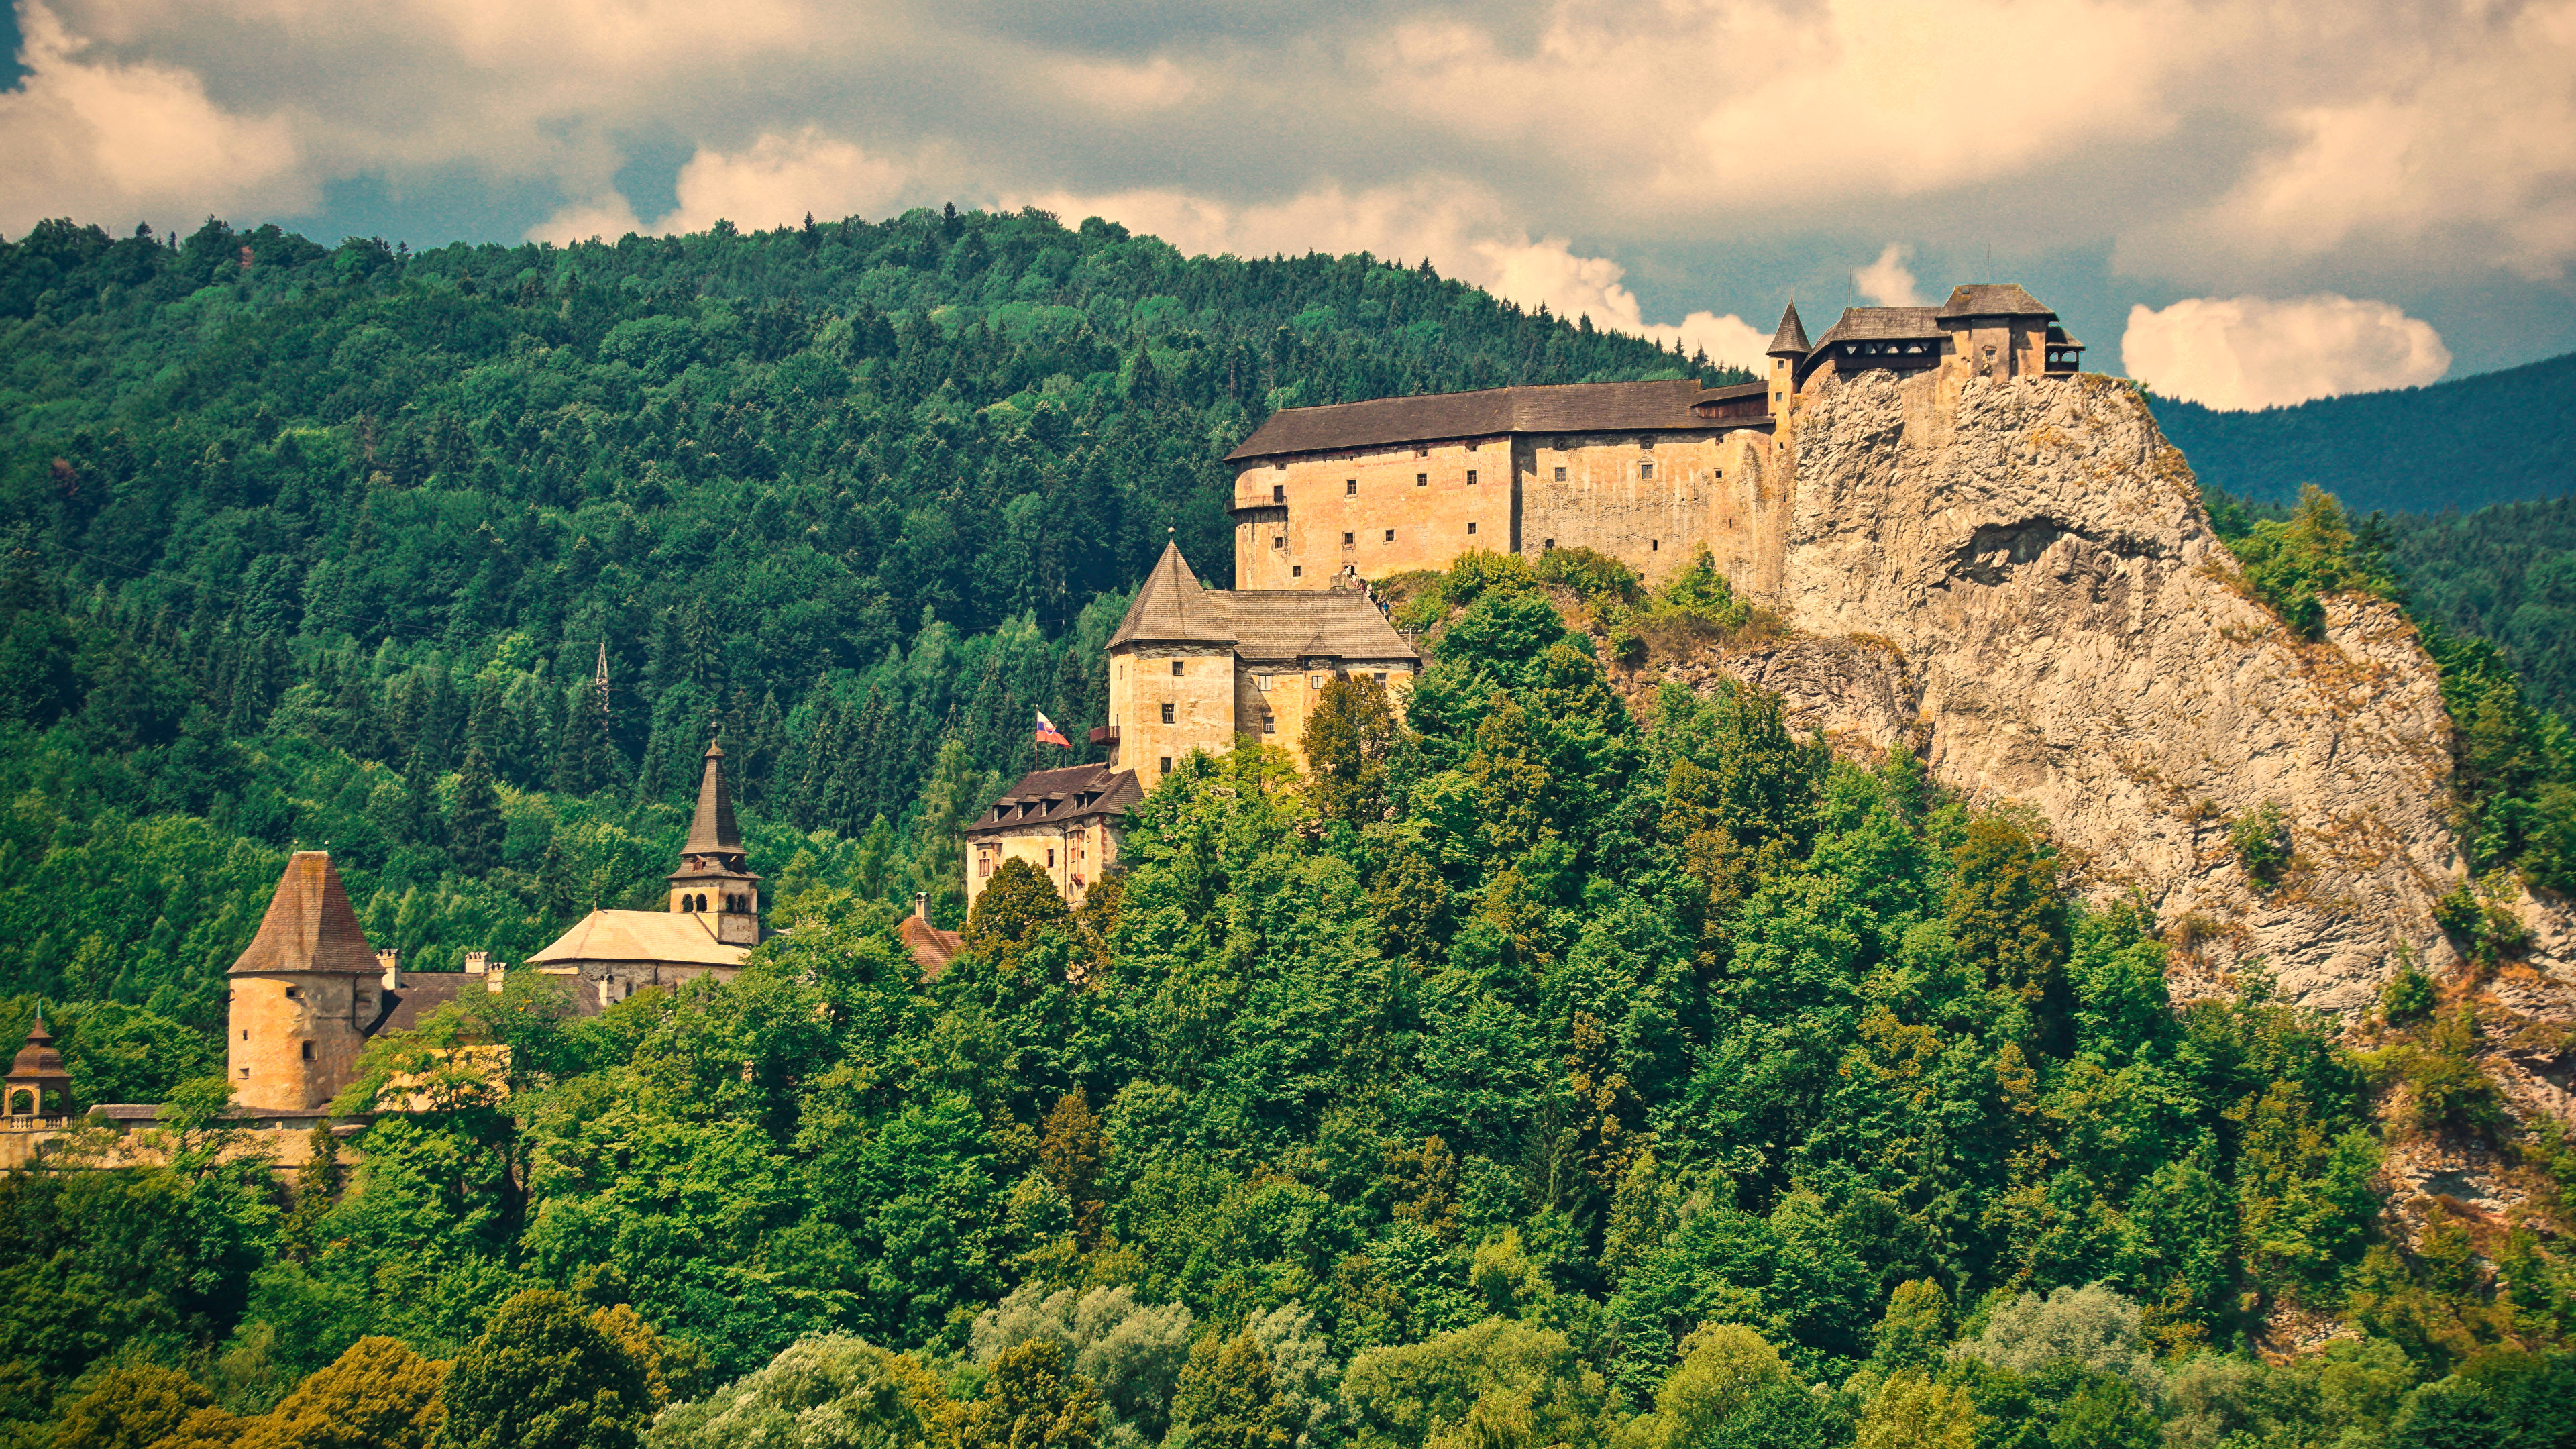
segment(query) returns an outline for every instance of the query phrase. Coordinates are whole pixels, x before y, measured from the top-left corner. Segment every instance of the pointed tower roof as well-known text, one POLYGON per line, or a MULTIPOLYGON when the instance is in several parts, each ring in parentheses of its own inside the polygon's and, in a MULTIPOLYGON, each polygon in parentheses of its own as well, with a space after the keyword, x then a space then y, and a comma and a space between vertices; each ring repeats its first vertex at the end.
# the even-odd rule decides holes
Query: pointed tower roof
POLYGON ((723 753, 718 743, 711 741, 705 753, 700 791, 683 854, 742 854, 744 850, 723 772, 723 753))
POLYGON ((365 938, 344 887, 327 852, 298 852, 290 858, 254 939, 230 969, 233 974, 272 972, 321 972, 376 975, 383 969, 365 938))
POLYGON ((1785 309, 1767 355, 1805 357, 1812 349, 1793 300, 1785 309))
POLYGON ((1210 606, 1202 586, 1174 542, 1170 541, 1141 586, 1133 603, 1106 647, 1113 648, 1135 640, 1166 642, 1229 642, 1235 637, 1223 609, 1210 606))
POLYGON ((13 1082, 35 1079, 55 1079, 68 1080, 68 1073, 60 1053, 54 1046, 52 1036, 46 1032, 40 1006, 36 1013, 33 1028, 9 1070, 7 1079, 13 1082))

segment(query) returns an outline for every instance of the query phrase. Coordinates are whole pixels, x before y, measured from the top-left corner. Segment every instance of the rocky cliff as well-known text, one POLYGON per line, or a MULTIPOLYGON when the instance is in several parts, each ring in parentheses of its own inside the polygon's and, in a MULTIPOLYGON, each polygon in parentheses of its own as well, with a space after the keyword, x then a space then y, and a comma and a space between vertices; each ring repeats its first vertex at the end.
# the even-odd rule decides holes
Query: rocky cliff
POLYGON ((2322 643, 2299 640, 2238 585, 2236 563, 2212 532, 2189 468, 2126 386, 2095 377, 2006 381, 1871 373, 1830 389, 1798 423, 1780 605, 1805 639, 1729 661, 1731 670, 1787 694, 1800 719, 1883 745, 1913 737, 1941 779, 1988 804, 2018 799, 2046 814, 2068 856, 2097 891, 2140 890, 2185 949, 2179 991, 2224 988, 2232 972, 2257 958, 2290 998, 2345 1013, 2364 1008, 2406 949, 2432 967, 2454 957, 2429 909, 2466 869, 2447 824, 2449 741, 2434 669, 2397 611, 2372 599, 2338 600, 2322 643), (2227 842, 2231 820, 2277 804, 2295 854, 2275 884, 2253 882, 2227 842))

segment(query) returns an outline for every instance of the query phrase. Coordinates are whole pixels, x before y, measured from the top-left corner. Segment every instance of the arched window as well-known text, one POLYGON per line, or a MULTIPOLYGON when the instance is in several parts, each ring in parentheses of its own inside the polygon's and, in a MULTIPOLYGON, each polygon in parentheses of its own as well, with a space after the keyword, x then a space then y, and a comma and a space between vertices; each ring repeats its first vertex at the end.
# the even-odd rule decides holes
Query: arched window
POLYGON ((13 1115, 32 1115, 34 1111, 33 1094, 27 1090, 21 1089, 14 1092, 11 1097, 10 1110, 13 1115))

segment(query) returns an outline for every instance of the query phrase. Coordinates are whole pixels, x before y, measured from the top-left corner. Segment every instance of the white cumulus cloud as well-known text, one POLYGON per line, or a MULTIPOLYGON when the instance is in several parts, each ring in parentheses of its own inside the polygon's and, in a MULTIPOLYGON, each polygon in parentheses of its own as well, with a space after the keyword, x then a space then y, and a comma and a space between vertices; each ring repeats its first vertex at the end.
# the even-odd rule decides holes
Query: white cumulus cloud
POLYGON ((2438 380, 2449 369, 2450 353, 2433 327, 2385 302, 2324 294, 2278 301, 2255 296, 2186 299, 2160 310, 2133 306, 2121 345, 2124 370, 2162 393, 2222 409, 2249 409, 2292 404, 2323 396, 2419 385, 2438 380))
POLYGON ((89 57, 90 42, 72 32, 39 0, 22 0, 17 13, 23 37, 19 60, 27 72, 21 85, 0 98, 0 232, 21 232, 48 215, 119 223, 156 217, 183 230, 206 212, 266 208, 293 213, 311 206, 315 188, 299 168, 299 147, 282 117, 238 115, 211 101, 200 77, 186 69, 150 62, 124 64, 89 57))
POLYGON ((1876 305, 1887 307, 1907 307, 1924 305, 1917 291, 1917 278, 1906 264, 1911 249, 1896 243, 1889 243, 1875 262, 1854 270, 1853 278, 1856 288, 1876 305))
POLYGON ((797 222, 807 215, 828 219, 886 211, 915 177, 913 164, 877 154, 809 127, 791 135, 767 134, 734 153, 703 147, 681 168, 675 189, 676 208, 648 225, 639 221, 624 196, 613 193, 570 205, 529 230, 528 238, 574 242, 595 236, 612 239, 631 231, 660 235, 703 231, 722 218, 745 230, 763 230, 797 222))

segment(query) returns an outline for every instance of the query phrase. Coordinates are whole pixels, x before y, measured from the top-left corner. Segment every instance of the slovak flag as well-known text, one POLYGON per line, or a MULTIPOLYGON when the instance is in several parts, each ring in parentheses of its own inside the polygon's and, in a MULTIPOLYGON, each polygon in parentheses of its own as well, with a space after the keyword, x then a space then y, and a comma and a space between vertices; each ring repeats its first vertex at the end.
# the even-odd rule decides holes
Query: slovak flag
POLYGON ((1042 711, 1036 713, 1036 729, 1035 738, 1037 743, 1049 743, 1061 747, 1070 748, 1070 742, 1042 711))

